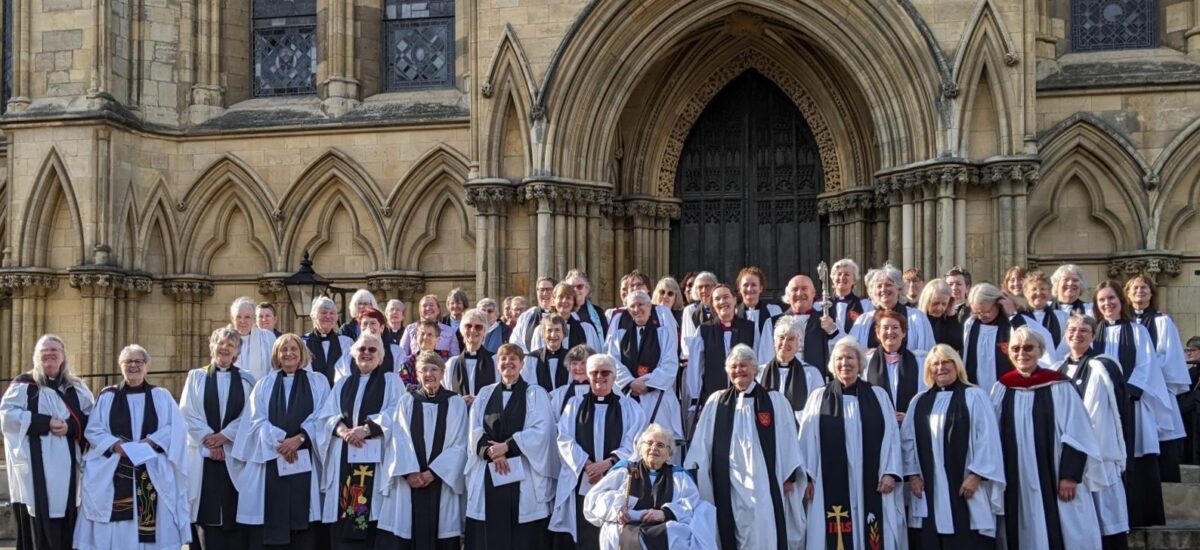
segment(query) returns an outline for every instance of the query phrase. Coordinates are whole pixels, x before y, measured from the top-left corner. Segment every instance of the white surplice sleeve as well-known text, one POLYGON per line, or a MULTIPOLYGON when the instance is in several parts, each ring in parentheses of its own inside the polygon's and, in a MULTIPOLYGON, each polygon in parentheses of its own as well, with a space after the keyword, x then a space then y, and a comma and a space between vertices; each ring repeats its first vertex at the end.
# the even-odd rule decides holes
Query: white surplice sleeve
POLYGON ((446 423, 446 431, 442 451, 429 465, 430 470, 446 485, 456 494, 464 494, 466 488, 464 471, 467 458, 467 408, 461 396, 452 396, 449 401, 446 423))
POLYGON ((1189 391, 1191 384, 1184 349, 1178 330, 1171 317, 1165 314, 1160 314, 1155 320, 1158 338, 1157 345, 1155 352, 1169 391, 1176 395, 1189 391))

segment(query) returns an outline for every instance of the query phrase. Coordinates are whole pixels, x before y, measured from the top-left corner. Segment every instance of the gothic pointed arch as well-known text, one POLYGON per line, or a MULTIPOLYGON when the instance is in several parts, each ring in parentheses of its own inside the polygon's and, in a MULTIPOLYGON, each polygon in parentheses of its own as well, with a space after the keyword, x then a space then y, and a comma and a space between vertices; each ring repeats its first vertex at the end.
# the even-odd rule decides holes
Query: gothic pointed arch
POLYGON ((1200 248, 1195 243, 1200 232, 1197 206, 1200 202, 1200 119, 1181 130, 1156 159, 1148 184, 1157 184, 1158 193, 1153 208, 1154 230, 1151 234, 1147 246, 1151 248, 1174 249, 1195 251, 1200 248))
POLYGON ((959 44, 954 63, 954 78, 960 92, 956 125, 959 129, 956 147, 960 156, 970 157, 972 152, 983 150, 993 155, 1008 155, 1016 152, 1018 132, 1013 129, 1020 123, 1014 117, 1016 101, 1011 75, 1013 66, 1019 60, 1001 16, 991 0, 982 0, 976 9, 959 44), (983 147, 972 146, 971 140, 985 137, 995 141, 983 147), (991 120, 976 120, 981 115, 991 120))
POLYGON ((284 212, 290 213, 308 208, 316 196, 320 194, 328 184, 341 184, 358 197, 363 204, 372 206, 371 211, 376 212, 384 200, 375 181, 365 169, 350 156, 338 149, 333 147, 318 157, 305 168, 284 194, 280 209, 284 212))
MULTIPOLYGON (((464 231, 473 243, 472 221, 466 214, 463 184, 467 178, 469 170, 466 157, 446 144, 438 144, 422 156, 402 179, 387 202, 388 208, 393 214, 393 224, 388 233, 390 243, 409 243, 413 227, 423 227, 422 231, 429 231, 430 201, 436 199, 440 201, 448 197, 453 203, 462 207, 464 231)), ((413 265, 401 259, 401 252, 405 259, 412 257, 408 246, 402 245, 397 249, 389 250, 386 260, 389 265, 413 265)))
POLYGON ((469 253, 474 256, 474 222, 465 203, 453 189, 453 184, 445 179, 430 186, 427 198, 419 202, 420 209, 410 219, 404 230, 399 237, 399 254, 398 268, 403 269, 425 271, 438 271, 438 266, 423 265, 422 259, 426 254, 426 250, 437 240, 449 237, 442 232, 446 225, 454 226, 465 245, 470 247, 469 253))
POLYGON ((86 258, 82 218, 69 173, 57 148, 52 145, 36 176, 34 186, 25 206, 19 242, 21 265, 43 267, 48 266, 52 234, 56 225, 63 222, 54 218, 60 209, 60 202, 65 203, 65 211, 69 218, 72 255, 71 265, 82 265, 86 258))
POLYGON ((1042 173, 1036 186, 1030 191, 1028 220, 1036 220, 1030 227, 1028 240, 1030 253, 1038 253, 1042 235, 1047 231, 1072 230, 1059 224, 1068 209, 1087 208, 1086 217, 1102 225, 1111 234, 1113 246, 1118 250, 1132 250, 1144 248, 1149 218, 1145 194, 1140 188, 1145 172, 1145 163, 1110 133, 1111 129, 1093 118, 1077 117, 1053 129, 1041 139, 1042 173), (1086 204, 1078 204, 1079 196, 1066 201, 1063 193, 1073 186, 1082 186, 1086 194, 1086 204))
POLYGON ((246 242, 238 242, 235 246, 246 246, 262 255, 267 269, 273 268, 278 236, 273 220, 277 219, 276 212, 272 207, 276 202, 268 187, 243 161, 231 153, 226 153, 223 157, 213 163, 189 189, 176 208, 184 211, 180 242, 189 252, 183 259, 185 272, 207 272, 213 253, 228 240, 230 219, 236 212, 244 216, 247 227, 246 242))
POLYGON ((322 273, 338 274, 343 273, 362 273, 379 270, 378 253, 382 236, 373 221, 358 216, 362 209, 361 203, 352 198, 344 188, 335 187, 322 194, 319 201, 315 201, 289 233, 289 243, 285 248, 287 255, 285 262, 289 265, 297 264, 303 251, 310 253, 315 265, 321 266, 322 273), (363 221, 373 225, 370 229, 364 230, 363 221))
POLYGON ((211 208, 206 209, 205 224, 192 237, 185 260, 185 273, 256 275, 273 270, 273 243, 261 237, 265 220, 250 214, 253 210, 244 197, 230 190, 219 195, 211 208), (227 254, 227 247, 236 249, 238 253, 228 253, 228 257, 237 258, 237 266, 213 266, 219 252, 227 254))
POLYGON ((510 173, 518 171, 505 164, 513 162, 514 153, 519 154, 521 167, 519 171, 523 176, 531 173, 532 167, 529 143, 530 129, 530 116, 537 93, 532 68, 514 29, 506 22, 500 39, 496 46, 482 90, 484 97, 492 98, 489 114, 489 131, 486 135, 484 177, 506 177, 506 167, 510 173))
POLYGON ((144 223, 140 224, 137 239, 140 254, 134 260, 134 270, 148 270, 151 263, 150 255, 161 255, 161 259, 157 260, 166 271, 174 272, 183 268, 178 265, 178 241, 180 232, 173 211, 174 201, 164 179, 160 177, 153 186, 143 206, 140 218, 144 223))
POLYGON ((131 186, 126 191, 116 224, 119 229, 118 238, 114 244, 114 253, 119 264, 128 268, 132 268, 135 258, 138 254, 138 229, 143 223, 137 209, 137 199, 131 186))
POLYGON ((932 54, 925 36, 915 23, 911 11, 898 4, 855 0, 834 5, 813 0, 780 3, 766 0, 714 0, 706 2, 626 3, 600 0, 587 5, 552 58, 534 113, 547 121, 544 147, 535 152, 533 167, 538 172, 602 183, 611 166, 610 156, 622 113, 642 79, 661 76, 655 69, 661 61, 696 45, 700 38, 713 39, 732 25, 735 33, 739 12, 764 21, 753 33, 767 41, 784 42, 790 49, 796 42, 820 54, 820 62, 833 67, 844 85, 862 94, 873 108, 850 113, 878 131, 879 140, 871 143, 879 155, 879 164, 870 171, 932 158, 946 146, 939 109, 944 81, 938 58, 932 54), (598 51, 612 52, 601 57, 593 53, 598 51))

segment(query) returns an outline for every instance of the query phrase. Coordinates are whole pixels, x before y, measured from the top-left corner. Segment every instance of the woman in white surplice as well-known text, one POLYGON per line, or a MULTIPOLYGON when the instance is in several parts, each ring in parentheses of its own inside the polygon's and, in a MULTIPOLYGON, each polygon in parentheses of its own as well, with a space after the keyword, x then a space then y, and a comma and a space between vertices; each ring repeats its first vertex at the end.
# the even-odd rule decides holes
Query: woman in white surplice
POLYGON ((638 439, 637 449, 640 460, 618 462, 588 493, 583 502, 583 516, 589 522, 600 527, 599 550, 615 550, 632 547, 643 547, 649 550, 717 550, 716 512, 712 504, 700 498, 697 486, 688 473, 668 462, 674 451, 675 440, 669 430, 658 424, 650 424, 638 439))
POLYGON ((557 454, 555 450, 556 429, 547 394, 541 386, 529 383, 520 375, 525 355, 516 344, 504 344, 497 351, 497 360, 501 377, 500 382, 482 388, 471 408, 469 421, 467 475, 466 546, 467 550, 525 550, 549 547, 547 526, 554 494, 554 480, 558 473, 557 454))
POLYGON ((175 401, 167 389, 152 386, 145 379, 151 359, 142 346, 129 345, 120 352, 119 361, 123 381, 102 391, 84 432, 91 447, 84 458, 83 470, 82 513, 75 530, 75 548, 82 550, 116 549, 147 550, 151 549, 174 550, 191 541, 190 508, 187 489, 186 426, 175 401))
POLYGON ((865 359, 864 353, 852 339, 845 339, 837 343, 831 353, 829 369, 834 378, 825 386, 810 392, 800 424, 801 461, 810 479, 808 515, 809 534, 805 547, 811 550, 825 549, 832 544, 855 550, 869 548, 902 549, 908 547, 902 494, 896 490, 903 472, 900 449, 900 432, 891 400, 886 391, 859 378, 865 359))
POLYGON ((730 384, 729 388, 714 392, 705 403, 685 461, 685 468, 696 471, 700 496, 715 506, 718 540, 722 550, 773 550, 781 547, 798 548, 804 539, 805 524, 802 520, 802 496, 805 485, 792 407, 782 393, 768 390, 753 380, 758 369, 756 352, 748 345, 739 344, 733 347, 725 361, 725 370, 730 384))
MULTIPOLYGON (((467 409, 465 398, 441 385, 447 367, 437 352, 423 352, 417 357, 415 368, 421 387, 402 396, 393 421, 396 427, 390 442, 383 474, 386 485, 380 508, 376 550, 401 550, 418 549, 457 550, 463 529, 465 486, 464 468, 467 456, 467 409)), ((462 326, 477 322, 469 311, 463 317, 462 326)))
POLYGON ((929 389, 920 393, 911 401, 901 429, 905 473, 912 494, 909 525, 915 542, 923 549, 989 548, 995 545, 996 515, 1003 512, 1002 500, 1005 478, 996 418, 987 393, 968 382, 961 358, 949 345, 937 344, 924 361, 923 376, 929 389))
POLYGON ((330 392, 325 375, 303 369, 312 359, 300 336, 286 333, 276 341, 271 354, 272 371, 263 379, 258 381, 249 399, 249 412, 235 441, 232 455, 245 463, 240 479, 236 480, 239 488, 238 522, 249 526, 250 548, 286 547, 292 550, 310 550, 318 547, 318 539, 328 536, 328 531, 321 526, 320 470, 332 432, 317 424, 319 407, 330 392))
POLYGON ((374 549, 376 529, 384 478, 382 469, 384 442, 392 435, 394 415, 404 389, 399 375, 381 366, 384 357, 383 340, 366 321, 379 322, 366 312, 379 312, 366 308, 359 318, 360 336, 351 348, 352 365, 350 374, 336 382, 329 395, 318 408, 318 428, 335 435, 323 459, 322 490, 324 497, 322 521, 332 525, 332 543, 337 549, 374 549))
POLYGON ((32 370, 17 377, 5 392, 0 405, 8 479, 17 537, 17 550, 69 550, 78 513, 79 472, 85 428, 94 403, 93 395, 79 378, 69 372, 64 342, 57 335, 47 334, 38 339, 34 349, 32 370))
POLYGON ((1101 534, 1090 490, 1104 484, 1096 435, 1079 394, 1068 380, 1056 370, 1041 368, 1038 363, 1047 346, 1044 336, 1028 327, 1020 327, 1013 331, 1008 351, 1014 370, 1002 375, 991 391, 992 403, 997 412, 1005 467, 1004 516, 998 534, 999 542, 1010 550, 1050 549, 1061 550, 1069 545, 1074 548, 1101 548, 1101 534))

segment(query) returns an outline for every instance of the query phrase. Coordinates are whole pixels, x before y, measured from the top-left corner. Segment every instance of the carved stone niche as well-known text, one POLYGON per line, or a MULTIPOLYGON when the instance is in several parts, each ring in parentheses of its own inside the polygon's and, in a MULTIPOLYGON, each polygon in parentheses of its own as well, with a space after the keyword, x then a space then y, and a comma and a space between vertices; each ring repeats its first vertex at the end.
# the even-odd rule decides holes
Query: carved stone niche
POLYGON ((1165 274, 1172 277, 1178 276, 1182 271, 1182 261, 1180 253, 1167 251, 1147 251, 1139 253, 1117 257, 1110 260, 1108 271, 1109 277, 1121 280, 1140 274, 1148 275, 1155 283, 1159 282, 1160 275, 1165 274))

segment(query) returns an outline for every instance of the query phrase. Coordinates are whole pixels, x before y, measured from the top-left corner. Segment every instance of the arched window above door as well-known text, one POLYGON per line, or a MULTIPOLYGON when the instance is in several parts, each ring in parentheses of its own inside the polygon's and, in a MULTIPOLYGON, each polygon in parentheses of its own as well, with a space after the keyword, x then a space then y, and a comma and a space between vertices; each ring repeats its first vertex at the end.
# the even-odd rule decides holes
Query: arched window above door
POLYGON ((253 73, 253 97, 315 94, 317 61, 316 0, 254 0, 252 5, 253 73))

